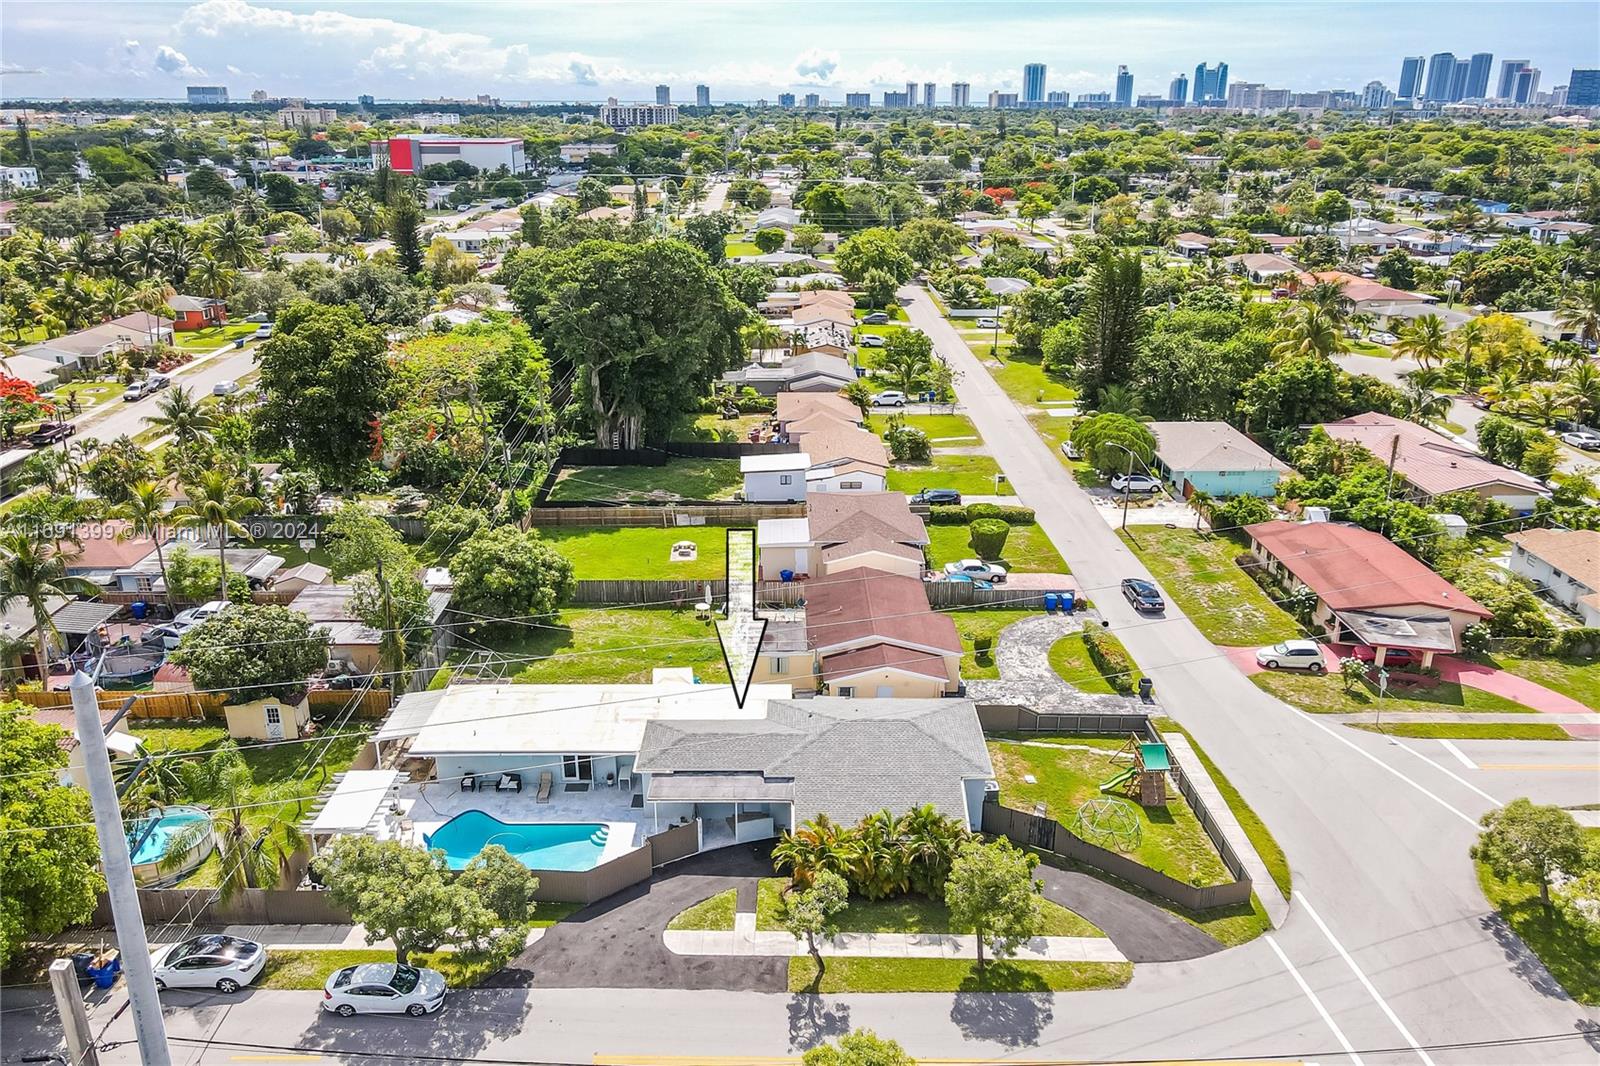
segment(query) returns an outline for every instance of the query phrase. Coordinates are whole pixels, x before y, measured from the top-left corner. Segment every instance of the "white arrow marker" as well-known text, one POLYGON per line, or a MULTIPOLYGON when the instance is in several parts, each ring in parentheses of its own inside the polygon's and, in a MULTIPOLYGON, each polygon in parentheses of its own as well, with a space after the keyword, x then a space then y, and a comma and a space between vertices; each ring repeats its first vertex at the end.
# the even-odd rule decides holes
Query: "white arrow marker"
POLYGON ((748 693, 759 654, 760 645, 768 624, 767 619, 756 616, 755 545, 755 530, 750 528, 728 528, 726 534, 727 617, 716 621, 715 625, 737 704, 741 709, 748 693))

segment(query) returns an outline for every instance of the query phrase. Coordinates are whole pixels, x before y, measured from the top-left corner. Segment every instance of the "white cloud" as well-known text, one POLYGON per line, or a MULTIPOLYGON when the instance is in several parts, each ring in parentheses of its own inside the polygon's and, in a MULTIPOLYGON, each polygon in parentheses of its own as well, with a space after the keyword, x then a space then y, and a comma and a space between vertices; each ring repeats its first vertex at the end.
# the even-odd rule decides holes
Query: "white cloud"
POLYGON ((840 58, 837 52, 825 52, 819 49, 811 49, 798 57, 793 66, 793 74, 798 84, 825 87, 834 84, 834 75, 840 64, 840 58))
POLYGON ((187 56, 168 45, 161 45, 156 51, 154 62, 157 69, 174 76, 204 76, 205 71, 191 63, 187 56))
POLYGON ((575 84, 590 86, 599 84, 595 66, 591 63, 575 59, 568 64, 568 70, 575 84))
POLYGON ((126 39, 122 45, 123 51, 129 54, 134 54, 140 49, 140 42, 135 39, 126 39))

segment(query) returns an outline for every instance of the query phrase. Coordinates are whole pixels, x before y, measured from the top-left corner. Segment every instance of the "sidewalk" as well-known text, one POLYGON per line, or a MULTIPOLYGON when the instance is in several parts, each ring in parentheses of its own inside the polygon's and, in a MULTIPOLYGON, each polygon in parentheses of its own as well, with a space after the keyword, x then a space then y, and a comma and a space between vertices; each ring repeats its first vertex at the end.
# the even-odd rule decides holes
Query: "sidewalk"
POLYGON ((1288 905, 1262 860, 1191 745, 1187 736, 1173 731, 1161 735, 1182 767, 1183 773, 1200 797, 1230 846, 1249 874, 1257 897, 1261 902, 1275 928, 1281 927, 1288 917, 1288 905))
MULTIPOLYGON (((170 946, 196 935, 215 933, 257 941, 269 950, 394 950, 394 943, 386 938, 370 944, 366 941, 364 927, 358 924, 244 925, 219 925, 205 923, 204 924, 147 926, 147 935, 152 950, 170 946)), ((93 930, 92 940, 98 945, 116 946, 115 930, 93 930)), ((535 944, 547 930, 544 926, 531 930, 526 945, 535 944)), ((73 938, 55 938, 50 943, 73 944, 91 939, 86 935, 73 938)))
MULTIPOLYGON (((668 950, 681 955, 738 956, 803 956, 809 954, 806 942, 782 930, 770 931, 757 930, 755 913, 737 913, 733 931, 664 930, 663 941, 668 950)), ((966 934, 843 933, 817 942, 820 955, 838 957, 934 958, 967 958, 976 956, 976 937, 966 934)), ((1020 946, 1015 958, 1034 961, 1126 963, 1127 959, 1107 937, 1035 937, 1020 946)))

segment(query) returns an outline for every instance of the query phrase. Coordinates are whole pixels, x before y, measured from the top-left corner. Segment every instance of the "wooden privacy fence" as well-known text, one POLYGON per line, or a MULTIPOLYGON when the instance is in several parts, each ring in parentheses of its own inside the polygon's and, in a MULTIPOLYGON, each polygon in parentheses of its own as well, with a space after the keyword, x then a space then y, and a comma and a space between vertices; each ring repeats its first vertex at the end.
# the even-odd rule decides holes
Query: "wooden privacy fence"
POLYGON ((726 503, 709 502, 652 504, 540 503, 522 521, 523 528, 562 526, 641 527, 669 528, 703 526, 753 526, 762 519, 805 517, 804 503, 754 503, 730 501, 726 503))
POLYGON ((711 602, 717 604, 726 600, 726 581, 718 579, 701 581, 685 580, 580 580, 576 582, 573 595, 569 602, 574 605, 633 605, 666 607, 692 605, 702 600, 710 588, 711 602))
MULTIPOLYGON (((132 695, 134 701, 127 716, 133 719, 178 719, 223 718, 223 703, 221 697, 212 693, 180 692, 139 694, 99 691, 97 695, 102 709, 117 709, 132 695)), ((392 692, 387 689, 371 689, 366 691, 311 690, 307 696, 309 707, 314 715, 343 714, 354 705, 351 715, 356 718, 382 718, 392 707, 392 692)), ((18 699, 34 707, 47 708, 71 706, 71 695, 66 691, 32 692, 18 692, 18 699)))
POLYGON ((560 466, 660 466, 678 458, 736 459, 749 455, 794 454, 801 450, 797 443, 707 442, 669 442, 661 446, 632 449, 607 449, 591 446, 572 446, 561 450, 558 462, 560 466))
POLYGON ((1042 608, 1046 593, 1054 594, 1054 590, 1036 589, 1013 589, 1000 586, 987 589, 979 588, 971 582, 931 581, 923 583, 930 606, 937 608, 960 606, 981 606, 1029 608, 1042 608))
POLYGON ((1115 735, 1135 732, 1143 734, 1148 724, 1148 716, 1141 712, 1131 711, 1126 714, 1060 714, 1040 713, 1030 708, 1007 705, 980 705, 977 709, 980 724, 985 733, 1010 732, 1055 734, 1059 733, 1115 735))

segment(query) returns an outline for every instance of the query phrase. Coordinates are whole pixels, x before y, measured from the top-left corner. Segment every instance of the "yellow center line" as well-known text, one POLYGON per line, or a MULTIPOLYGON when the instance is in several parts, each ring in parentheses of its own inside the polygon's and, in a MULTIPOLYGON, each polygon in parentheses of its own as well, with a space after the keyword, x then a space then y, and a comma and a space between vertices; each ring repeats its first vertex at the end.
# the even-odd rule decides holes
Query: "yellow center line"
POLYGON ((1496 771, 1543 771, 1564 772, 1585 771, 1592 772, 1600 770, 1600 762, 1587 764, 1479 764, 1479 770, 1496 771))

